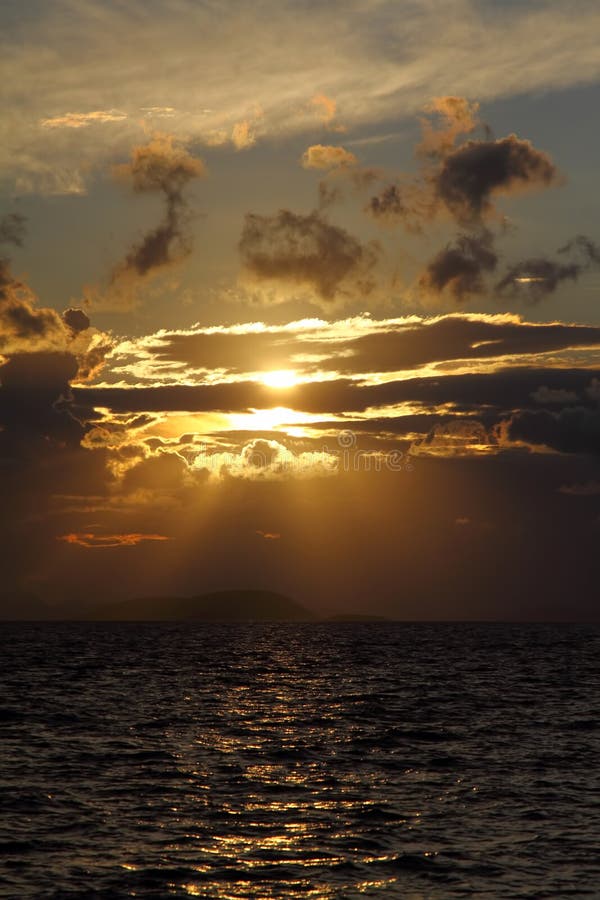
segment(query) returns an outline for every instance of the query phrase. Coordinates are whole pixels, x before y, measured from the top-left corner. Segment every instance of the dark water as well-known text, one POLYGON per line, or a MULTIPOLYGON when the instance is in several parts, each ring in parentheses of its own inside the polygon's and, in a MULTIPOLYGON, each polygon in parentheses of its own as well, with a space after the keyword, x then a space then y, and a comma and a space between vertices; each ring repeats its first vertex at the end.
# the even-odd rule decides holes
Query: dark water
POLYGON ((302 898, 600 897, 600 630, 582 626, 437 625, 283 625, 215 626, 180 624, 8 624, 2 626, 0 720, 2 761, 0 896, 10 898, 119 897, 302 898))

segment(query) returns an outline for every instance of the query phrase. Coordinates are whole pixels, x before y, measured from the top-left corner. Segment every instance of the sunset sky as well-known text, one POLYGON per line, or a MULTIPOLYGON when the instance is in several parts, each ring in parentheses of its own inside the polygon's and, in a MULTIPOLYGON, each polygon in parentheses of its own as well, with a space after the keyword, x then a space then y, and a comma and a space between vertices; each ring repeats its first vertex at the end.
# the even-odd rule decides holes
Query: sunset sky
POLYGON ((600 123, 600 8, 595 0, 373 0, 330 2, 199 0, 7 0, 0 9, 3 104, 0 147, 0 474, 2 481, 2 593, 7 604, 23 592, 76 611, 127 597, 192 594, 225 587, 280 590, 321 614, 368 612, 410 619, 597 619, 597 553, 600 536, 600 123))

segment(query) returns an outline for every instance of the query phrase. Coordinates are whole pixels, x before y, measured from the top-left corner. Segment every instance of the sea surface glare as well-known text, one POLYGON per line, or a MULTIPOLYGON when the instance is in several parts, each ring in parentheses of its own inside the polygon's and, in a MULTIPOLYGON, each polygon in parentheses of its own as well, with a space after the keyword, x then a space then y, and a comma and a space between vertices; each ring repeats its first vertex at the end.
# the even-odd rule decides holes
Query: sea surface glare
POLYGON ((447 898, 600 897, 600 629, 588 626, 463 624, 345 624, 273 625, 4 623, 2 630, 0 896, 7 898, 163 898, 188 896, 214 898, 447 898))

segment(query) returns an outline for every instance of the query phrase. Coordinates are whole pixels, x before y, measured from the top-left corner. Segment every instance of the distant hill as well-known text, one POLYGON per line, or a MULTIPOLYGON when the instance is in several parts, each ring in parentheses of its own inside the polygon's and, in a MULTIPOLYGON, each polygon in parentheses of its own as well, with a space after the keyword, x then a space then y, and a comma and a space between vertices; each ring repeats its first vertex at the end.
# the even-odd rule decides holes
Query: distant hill
POLYGON ((386 622, 395 621, 385 616, 371 614, 349 613, 347 614, 338 614, 331 616, 324 620, 324 621, 332 623, 369 623, 386 622))
POLYGON ((312 621, 317 617, 300 604, 281 594, 269 591, 251 590, 232 590, 203 594, 192 598, 170 597, 150 597, 122 601, 115 604, 97 606, 85 617, 89 620, 134 621, 187 620, 213 622, 284 621, 295 622, 312 621))

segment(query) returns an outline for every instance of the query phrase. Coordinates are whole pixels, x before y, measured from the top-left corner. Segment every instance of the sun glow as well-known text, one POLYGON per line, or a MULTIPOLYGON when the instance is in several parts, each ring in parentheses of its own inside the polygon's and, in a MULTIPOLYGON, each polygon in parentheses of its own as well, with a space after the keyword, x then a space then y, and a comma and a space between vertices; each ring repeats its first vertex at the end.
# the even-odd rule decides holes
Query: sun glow
POLYGON ((262 431, 279 430, 288 435, 298 437, 304 437, 308 434, 302 426, 322 419, 322 415, 310 414, 283 407, 277 407, 270 409, 255 409, 247 413, 234 413, 228 414, 229 426, 235 430, 262 431))
POLYGON ((292 387, 298 384, 299 380, 295 370, 276 370, 264 373, 260 379, 265 386, 277 389, 283 389, 292 387))

